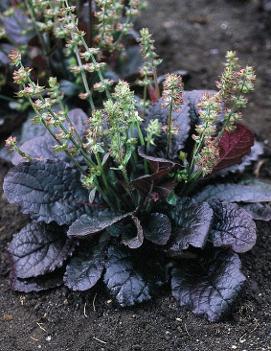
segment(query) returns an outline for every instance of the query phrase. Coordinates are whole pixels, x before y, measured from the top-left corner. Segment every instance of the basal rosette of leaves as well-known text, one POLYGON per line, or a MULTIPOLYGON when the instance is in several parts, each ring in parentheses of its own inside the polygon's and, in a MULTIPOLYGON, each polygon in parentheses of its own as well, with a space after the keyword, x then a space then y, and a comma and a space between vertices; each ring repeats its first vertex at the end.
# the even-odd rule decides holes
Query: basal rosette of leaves
MULTIPOLYGON (((203 315, 211 321, 216 321, 228 314, 245 281, 245 277, 241 270, 240 254, 247 252, 256 244, 256 226, 253 219, 269 220, 271 211, 267 204, 271 199, 271 184, 252 180, 238 183, 216 182, 216 178, 207 179, 189 196, 174 195, 173 204, 171 195, 178 186, 170 174, 175 167, 181 167, 178 159, 170 160, 146 155, 139 147, 138 156, 139 168, 146 160, 151 173, 135 177, 130 183, 130 191, 139 194, 148 205, 141 203, 136 207, 128 201, 130 195, 124 196, 125 186, 119 179, 116 185, 116 191, 126 210, 111 210, 97 193, 94 200, 89 198, 89 193, 80 182, 81 174, 62 153, 55 153, 52 149, 54 141, 48 132, 25 142, 21 148, 31 156, 33 160, 26 162, 16 154, 13 159, 14 166, 4 180, 4 192, 9 202, 18 204, 24 214, 29 214, 33 221, 15 235, 8 248, 13 264, 11 279, 13 289, 22 292, 40 291, 64 284, 73 291, 85 291, 91 289, 101 280, 120 305, 124 307, 149 300, 165 285, 171 286, 172 294, 181 306, 186 306, 197 314, 203 315)), ((222 169, 224 175, 242 170, 248 159, 254 159, 253 136, 246 127, 239 125, 234 132, 225 134, 221 142, 221 156, 213 176, 218 176, 222 169)), ((194 125, 196 109, 194 96, 203 95, 202 91, 185 92, 185 101, 175 120, 182 126, 182 133, 176 134, 176 150, 185 148, 194 125)), ((82 110, 77 109, 70 111, 70 120, 75 121, 78 134, 85 135, 89 119, 82 110)), ((160 116, 161 122, 165 111, 156 104, 149 109, 148 118, 160 116)), ((113 165, 112 160, 108 160, 108 172, 113 165)))
POLYGON ((27 122, 19 139, 9 138, 6 144, 13 150, 12 159, 13 166, 4 180, 4 193, 9 202, 17 205, 32 220, 12 240, 8 248, 12 264, 11 281, 14 290, 22 292, 42 291, 63 285, 74 291, 88 291, 101 281, 120 305, 124 307, 147 301, 158 294, 165 287, 169 287, 178 304, 211 321, 216 321, 229 314, 245 280, 241 267, 240 255, 252 249, 256 242, 256 220, 270 221, 271 183, 249 178, 242 179, 240 174, 263 153, 262 144, 256 141, 252 132, 241 123, 241 112, 248 102, 245 95, 253 90, 255 76, 252 67, 241 68, 235 53, 228 51, 225 67, 217 85, 218 91, 184 91, 181 77, 176 74, 166 75, 161 93, 156 69, 159 63, 150 33, 144 28, 140 33, 141 52, 144 59, 138 84, 142 87, 138 98, 124 80, 109 86, 103 73, 98 69, 100 97, 98 105, 93 95, 93 89, 82 68, 90 63, 96 66, 95 50, 85 45, 84 35, 78 27, 71 6, 64 0, 62 9, 66 13, 64 30, 74 29, 67 45, 75 50, 84 61, 78 71, 84 83, 84 94, 89 105, 89 116, 80 108, 71 109, 66 106, 57 79, 51 77, 45 87, 33 82, 30 69, 24 66, 19 52, 13 51, 10 57, 15 66, 14 80, 20 86, 19 95, 27 99, 34 112, 35 130, 27 122))

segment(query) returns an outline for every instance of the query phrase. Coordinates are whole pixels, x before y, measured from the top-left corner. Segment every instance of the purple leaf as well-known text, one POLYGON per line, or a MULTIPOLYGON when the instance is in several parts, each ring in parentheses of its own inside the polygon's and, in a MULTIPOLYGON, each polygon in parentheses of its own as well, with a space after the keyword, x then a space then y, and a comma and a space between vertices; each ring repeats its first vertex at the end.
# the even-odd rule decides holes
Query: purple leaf
POLYGON ((14 45, 13 47, 12 45, 3 43, 3 44, 0 45, 0 61, 1 65, 6 65, 10 63, 10 60, 8 56, 11 50, 14 49, 14 45))
MULTIPOLYGON (((200 102, 204 95, 208 94, 209 96, 213 96, 218 92, 214 90, 193 90, 191 91, 185 91, 184 94, 184 101, 189 104, 190 110, 190 116, 194 124, 200 124, 201 122, 199 114, 199 110, 198 106, 200 102)), ((218 117, 218 121, 223 121, 224 117, 223 107, 222 110, 222 114, 218 117)))
POLYGON ((70 227, 67 233, 69 237, 82 238, 86 238, 90 237, 94 234, 98 233, 128 217, 132 215, 132 213, 126 213, 124 214, 116 213, 106 209, 106 210, 97 211, 93 211, 91 215, 84 214, 73 223, 70 227))
POLYGON ((12 289, 16 291, 25 293, 36 292, 46 291, 47 290, 59 287, 59 286, 63 285, 63 273, 57 272, 53 272, 40 277, 39 277, 24 279, 13 277, 11 275, 11 283, 12 289))
POLYGON ((250 154, 247 155, 242 158, 241 163, 228 167, 218 172, 217 175, 221 176, 225 176, 229 174, 230 173, 241 173, 245 171, 246 167, 251 166, 252 162, 257 161, 257 160, 264 152, 263 144, 259 142, 256 141, 252 147, 251 150, 250 154))
MULTIPOLYGON (((27 124, 27 133, 23 125, 21 137, 23 139, 19 143, 21 150, 23 151, 34 159, 41 160, 61 160, 65 161, 70 160, 68 156, 63 152, 55 152, 53 148, 57 143, 45 128, 44 126, 41 132, 38 128, 37 132, 37 136, 34 136, 36 132, 37 126, 27 121, 25 124, 25 128, 27 124), (34 133, 30 133, 33 129, 34 133)), ((87 129, 89 121, 87 116, 83 110, 77 108, 72 110, 68 113, 68 117, 71 123, 65 121, 64 125, 67 129, 74 128, 77 132, 81 139, 83 139, 87 129)), ((14 153, 11 161, 15 165, 25 161, 18 153, 14 153)), ((60 130, 59 128, 55 128, 54 133, 58 133, 60 130)), ((70 142, 68 147, 74 147, 70 142)), ((77 139, 76 135, 75 137, 76 141, 77 139)))
POLYGON ((18 9, 15 9, 14 14, 12 14, 8 16, 3 16, 2 20, 6 35, 8 39, 12 42, 16 44, 21 45, 27 44, 34 35, 33 30, 30 19, 24 14, 24 12, 18 9))
MULTIPOLYGON (((63 152, 56 152, 52 149, 58 143, 50 136, 39 136, 29 140, 24 143, 20 148, 24 152, 29 155, 32 159, 41 160, 56 160, 61 159, 59 160, 67 161, 68 159, 67 155, 63 152)), ((23 162, 25 162, 25 158, 18 154, 19 153, 15 153, 11 160, 13 165, 17 165, 23 162)))
POLYGON ((271 221, 271 206, 268 204, 257 203, 254 203, 250 204, 244 205, 241 207, 247 211, 245 212, 248 212, 254 220, 262 221, 266 221, 267 222, 271 221))
POLYGON ((141 53, 139 45, 134 45, 129 47, 128 47, 121 56, 119 60, 121 62, 117 63, 117 66, 115 70, 118 75, 121 79, 128 79, 138 75, 142 66, 144 63, 141 53))
POLYGON ((143 147, 139 147, 138 152, 139 156, 148 161, 149 161, 150 167, 153 174, 151 175, 156 178, 154 180, 157 178, 157 180, 168 175, 178 164, 167 159, 158 157, 154 155, 147 155, 143 147))
POLYGON ((214 173, 228 167, 238 164, 242 162, 243 157, 251 153, 251 149, 254 144, 255 139, 253 133, 246 127, 238 123, 235 130, 230 132, 224 132, 224 133, 219 141, 219 160, 214 169, 214 173))
POLYGON ((144 235, 146 239, 157 245, 162 245, 160 246, 166 245, 171 235, 171 229, 172 231, 171 223, 169 219, 165 214, 159 213, 153 213, 148 216, 148 217, 144 223, 144 235))
POLYGON ((85 206, 88 202, 88 193, 82 186, 80 180, 80 173, 62 161, 54 161, 49 160, 45 161, 34 161, 20 164, 9 171, 4 181, 4 191, 7 198, 10 203, 18 204, 21 208, 24 214, 30 214, 32 218, 38 221, 42 221, 49 223, 54 221, 60 225, 69 224, 75 220, 81 213, 85 211, 85 206))
POLYGON ((247 202, 251 203, 264 202, 271 202, 271 183, 255 180, 251 180, 244 184, 233 184, 235 183, 222 184, 210 185, 206 187, 200 192, 194 196, 194 200, 198 202, 217 200, 228 202, 247 202))
MULTIPOLYGON (((85 112, 81 109, 79 108, 74 108, 76 109, 72 109, 68 114, 69 120, 71 121, 72 125, 77 132, 80 136, 82 138, 84 137, 87 130, 89 126, 89 119, 85 112)), ((64 125, 67 128, 71 125, 66 121, 64 125)))
POLYGON ((235 204, 229 203, 224 203, 218 201, 210 203, 214 211, 214 223, 210 235, 212 242, 215 247, 229 247, 237 253, 243 253, 248 251, 252 249, 256 242, 257 237, 256 234, 256 225, 249 213, 235 204))
POLYGON ((111 294, 115 297, 118 302, 122 307, 129 306, 146 301, 151 299, 150 293, 150 289, 149 284, 145 281, 140 273, 136 270, 132 261, 130 253, 126 250, 111 246, 108 250, 108 260, 106 264, 106 269, 104 277, 104 281, 111 294))
POLYGON ((138 218, 134 216, 131 217, 133 222, 123 228, 124 229, 122 235, 122 243, 127 246, 131 249, 136 249, 142 246, 144 239, 144 235, 143 228, 138 218))
POLYGON ((196 314, 205 316, 208 320, 213 322, 219 320, 225 315, 229 313, 233 303, 238 295, 245 280, 245 277, 241 271, 241 263, 237 254, 228 252, 217 252, 199 260, 185 262, 181 262, 172 269, 171 276, 171 282, 172 294, 181 306, 185 306, 190 309, 196 314))
POLYGON ((85 291, 91 289, 98 282, 102 275, 104 268, 104 261, 103 252, 101 246, 97 246, 95 247, 86 249, 82 251, 73 257, 67 266, 65 275, 64 276, 64 282, 67 287, 74 291, 85 291))
POLYGON ((193 203, 188 199, 178 201, 175 207, 173 207, 170 213, 173 221, 174 226, 173 231, 169 245, 168 254, 174 257, 181 256, 184 250, 188 249, 190 245, 191 246, 197 248, 203 248, 207 241, 213 218, 213 211, 208 203, 200 203, 202 204, 193 203))
POLYGON ((60 227, 53 225, 48 225, 41 223, 32 222, 25 227, 17 234, 13 238, 8 248, 13 264, 14 271, 17 278, 27 278, 40 276, 53 271, 62 266, 64 261, 71 255, 74 249, 74 242, 67 238, 60 227))
MULTIPOLYGON (((173 113, 173 127, 176 132, 173 136, 172 145, 172 151, 170 157, 176 159, 178 151, 184 148, 187 139, 189 135, 190 129, 190 118, 189 113, 190 109, 188 100, 184 102, 186 103, 180 106, 179 110, 173 113)), ((145 122, 147 125, 151 120, 158 119, 163 126, 167 126, 167 120, 169 112, 167 108, 163 108, 159 100, 157 103, 151 106, 146 117, 145 122)), ((160 142, 162 143, 166 140, 165 135, 165 131, 160 138, 160 142)))

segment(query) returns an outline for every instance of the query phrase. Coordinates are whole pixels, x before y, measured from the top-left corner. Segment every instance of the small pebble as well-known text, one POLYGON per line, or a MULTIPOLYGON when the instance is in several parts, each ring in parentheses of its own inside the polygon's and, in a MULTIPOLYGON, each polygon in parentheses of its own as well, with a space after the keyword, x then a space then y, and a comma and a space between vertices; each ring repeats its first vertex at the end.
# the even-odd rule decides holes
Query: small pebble
POLYGON ((48 335, 46 338, 46 341, 50 342, 52 340, 52 336, 48 335))
POLYGON ((229 25, 227 22, 225 22, 220 25, 220 26, 222 30, 227 30, 229 25))
POLYGON ((3 317, 4 322, 5 321, 9 321, 13 320, 13 316, 10 314, 4 314, 3 317))
POLYGON ((210 54, 213 55, 218 55, 219 53, 219 49, 215 48, 211 49, 210 50, 210 54))

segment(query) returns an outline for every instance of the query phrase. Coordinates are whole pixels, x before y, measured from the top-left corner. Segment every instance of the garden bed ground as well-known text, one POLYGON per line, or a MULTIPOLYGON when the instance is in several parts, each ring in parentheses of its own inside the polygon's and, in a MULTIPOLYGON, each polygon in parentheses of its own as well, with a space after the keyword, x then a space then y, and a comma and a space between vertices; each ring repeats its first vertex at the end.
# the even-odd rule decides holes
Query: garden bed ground
MULTIPOLYGON (((177 307, 173 299, 166 295, 157 299, 151 303, 134 308, 122 310, 113 303, 103 290, 98 288, 87 294, 72 294, 64 288, 41 294, 21 295, 13 293, 9 290, 7 275, 7 259, 5 248, 12 235, 22 227, 27 220, 12 206, 0 198, 0 351, 25 351, 40 350, 73 351, 111 350, 126 351, 171 351, 175 350, 190 351, 240 350, 253 351, 271 350, 271 246, 270 225, 266 224, 259 226, 259 237, 256 247, 242 259, 248 281, 240 300, 236 305, 230 320, 217 324, 211 324, 177 307)), ((205 87, 212 88, 217 77, 222 68, 221 63, 227 49, 237 50, 242 62, 252 64, 257 67, 257 88, 249 107, 247 121, 260 137, 271 141, 271 35, 264 23, 264 14, 258 11, 256 4, 251 1, 209 0, 150 0, 151 5, 144 14, 139 25, 149 26, 155 36, 159 53, 165 59, 161 69, 164 72, 182 68, 188 70, 192 77, 187 86, 189 89, 205 87)), ((8 169, 7 165, 0 164, 0 182, 8 169)))

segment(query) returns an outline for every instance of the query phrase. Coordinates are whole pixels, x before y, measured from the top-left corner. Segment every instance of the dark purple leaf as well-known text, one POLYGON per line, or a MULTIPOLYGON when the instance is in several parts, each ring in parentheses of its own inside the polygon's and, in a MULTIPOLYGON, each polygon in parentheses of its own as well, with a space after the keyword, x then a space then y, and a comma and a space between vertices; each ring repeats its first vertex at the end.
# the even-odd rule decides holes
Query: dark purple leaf
POLYGON ((14 203, 20 206, 24 214, 30 214, 32 218, 38 221, 43 221, 47 223, 54 221, 60 225, 69 224, 75 220, 81 213, 85 211, 85 206, 88 202, 88 193, 82 186, 80 180, 80 173, 62 161, 54 161, 49 160, 45 161, 34 161, 20 164, 9 171, 5 178, 3 187, 6 197, 10 203, 14 203))
POLYGON ((68 265, 67 264, 66 272, 64 276, 64 282, 67 287, 74 291, 86 291, 95 286, 101 277, 104 269, 104 261, 103 252, 101 246, 97 246, 95 247, 86 249, 80 252, 72 258, 68 265))
POLYGON ((11 283, 12 289, 16 291, 25 293, 36 292, 46 291, 47 290, 59 287, 59 286, 63 285, 63 273, 57 272, 53 272, 40 277, 39 277, 24 279, 13 277, 11 277, 11 283))
POLYGON ((271 12, 271 0, 261 0, 261 5, 264 11, 265 11, 269 13, 271 12))
POLYGON ((13 47, 12 45, 3 43, 3 44, 0 45, 0 61, 1 65, 5 66, 6 65, 10 63, 10 60, 8 56, 11 50, 14 49, 14 45, 13 47))
POLYGON ((240 164, 233 165, 222 170, 217 173, 217 174, 221 176, 225 176, 229 173, 241 173, 245 171, 246 167, 251 166, 252 162, 257 161, 257 160, 264 152, 263 144, 259 142, 256 141, 251 149, 251 153, 243 157, 240 164))
POLYGON ((3 11, 7 10, 10 6, 10 0, 1 0, 0 6, 0 10, 3 11))
MULTIPOLYGON (((74 108, 76 109, 72 109, 68 114, 69 119, 71 122, 74 128, 80 136, 82 138, 83 138, 89 126, 89 119, 85 112, 82 109, 78 108, 74 108)), ((70 123, 66 122, 65 123, 66 128, 69 127, 70 123)))
POLYGON ((89 215, 84 214, 73 223, 70 227, 67 233, 69 237, 82 238, 87 238, 92 236, 97 233, 98 233, 128 217, 132 215, 132 213, 126 213, 124 214, 116 213, 106 209, 106 210, 97 211, 93 211, 93 213, 89 215))
MULTIPOLYGON (((172 144, 172 150, 170 158, 176 158, 178 151, 182 150, 189 135, 190 129, 190 118, 189 113, 190 109, 188 100, 184 102, 186 103, 180 106, 179 110, 173 113, 173 126, 176 133, 173 137, 172 144)), ((158 101, 157 103, 151 106, 149 110, 145 120, 146 126, 151 120, 158 119, 160 123, 164 126, 166 126, 169 112, 167 108, 163 108, 161 105, 161 101, 158 101)), ((156 142, 164 143, 164 139, 166 141, 165 132, 163 132, 162 137, 156 142)))
POLYGON ((243 157, 251 153, 251 149, 254 144, 254 136, 252 132, 247 128, 241 124, 237 124, 236 129, 231 132, 224 132, 224 133, 219 142, 219 160, 214 169, 214 173, 228 167, 238 164, 242 162, 243 157))
POLYGON ((151 299, 150 293, 150 289, 149 284, 145 281, 140 273, 136 270, 132 261, 130 253, 126 250, 111 246, 108 250, 108 260, 106 264, 106 271, 104 277, 104 281, 111 294, 115 297, 118 302, 122 307, 129 306, 146 301, 151 299))
MULTIPOLYGON (((183 95, 184 99, 185 102, 189 104, 190 110, 190 117, 194 125, 195 124, 200 124, 201 122, 199 114, 199 108, 198 106, 200 102, 204 95, 209 94, 207 95, 212 96, 218 93, 214 90, 194 90, 190 91, 185 91, 183 95)), ((223 121, 224 116, 223 109, 222 112, 220 116, 218 117, 218 121, 223 121)))
MULTIPOLYGON (((188 78, 189 74, 188 71, 184 70, 177 70, 172 72, 169 74, 174 74, 180 76, 184 79, 184 78, 188 78)), ((167 75, 168 74, 165 74, 158 76, 158 81, 159 85, 162 85, 166 79, 167 75)))
POLYGON ((7 38, 12 42, 16 44, 21 45, 27 44, 34 35, 33 30, 30 19, 26 16, 22 10, 16 9, 15 8, 14 14, 12 14, 8 16, 3 16, 2 20, 3 24, 6 34, 7 38))
POLYGON ((144 62, 142 58, 139 45, 135 45, 128 47, 120 57, 119 62, 119 63, 116 68, 116 72, 120 77, 122 79, 128 79, 139 74, 140 69, 142 66, 144 62))
POLYGON ((248 251, 252 249, 256 242, 257 237, 256 234, 256 225, 251 216, 246 211, 235 204, 229 203, 224 203, 217 201, 210 203, 214 211, 214 223, 210 235, 212 242, 215 247, 229 247, 237 253, 243 253, 248 251))
POLYGON ((250 204, 244 205, 241 207, 247 211, 245 212, 248 212, 254 220, 262 221, 266 221, 267 222, 271 221, 271 206, 268 204, 257 203, 254 203, 250 204))
POLYGON ((153 176, 160 180, 163 176, 167 176, 171 170, 177 166, 178 166, 178 164, 167 159, 158 157, 151 155, 146 154, 145 149, 144 151, 143 147, 139 147, 138 152, 139 156, 148 161, 150 165, 151 172, 153 173, 153 176))
POLYGON ((213 218, 213 211, 208 203, 192 203, 189 199, 179 200, 176 205, 172 209, 170 213, 174 224, 173 231, 169 245, 168 254, 175 257, 182 255, 184 250, 188 249, 190 245, 191 246, 197 248, 203 248, 207 241, 213 218))
POLYGON ((60 89, 61 91, 65 96, 72 97, 78 94, 79 90, 79 86, 74 83, 68 80, 61 80, 60 83, 60 89))
POLYGON ((208 320, 213 322, 219 320, 224 316, 229 313, 233 303, 238 295, 242 286, 245 281, 245 277, 241 271, 241 263, 237 254, 229 252, 217 252, 200 260, 181 262, 173 268, 171 282, 172 294, 181 306, 185 306, 190 309, 196 314, 205 316, 208 320))
MULTIPOLYGON (((18 146, 27 153, 34 158, 43 159, 66 159, 67 156, 63 153, 55 153, 52 149, 53 146, 57 144, 49 133, 43 125, 38 124, 34 124, 32 121, 33 116, 31 114, 23 124, 20 130, 12 134, 16 137, 18 146)), ((80 136, 81 139, 83 139, 85 134, 88 127, 89 120, 87 116, 83 110, 77 108, 70 111, 68 115, 73 127, 77 132, 80 136)), ((16 153, 7 153, 6 149, 2 149, 0 152, 0 156, 7 161, 11 161, 15 164, 22 162, 22 158, 16 153)), ((64 124, 67 129, 71 126, 67 121, 64 124)), ((59 130, 59 128, 55 128, 54 131, 56 134, 59 130)), ((72 147, 71 142, 68 146, 72 147)))
POLYGON ((13 238, 8 248, 13 264, 13 269, 17 278, 28 278, 40 276, 53 271, 62 266, 64 261, 71 255, 74 249, 74 242, 67 238, 60 227, 53 225, 48 225, 44 223, 38 223, 32 222, 25 227, 17 234, 13 238))
POLYGON ((147 217, 145 222, 144 223, 144 235, 146 239, 157 245, 162 245, 160 246, 166 245, 171 235, 171 229, 172 231, 171 223, 169 219, 165 214, 159 213, 152 213, 147 217))
POLYGON ((138 218, 134 216, 130 217, 132 218, 133 223, 131 223, 125 227, 123 228, 122 237, 122 243, 127 246, 131 249, 136 249, 142 246, 144 239, 144 235, 143 228, 138 218))
POLYGON ((252 180, 244 184, 235 184, 231 183, 225 184, 210 185, 206 187, 199 193, 193 199, 198 202, 217 200, 228 202, 247 202, 251 203, 264 202, 271 202, 271 184, 267 182, 264 182, 256 180, 252 180))
MULTIPOLYGON (((53 147, 58 144, 51 136, 45 135, 47 136, 39 136, 29 140, 24 143, 20 148, 24 152, 29 155, 32 159, 41 160, 55 160, 59 159, 64 161, 68 161, 68 156, 63 152, 54 152, 53 147)), ((14 165, 17 165, 27 160, 17 153, 15 153, 11 160, 14 165)))

